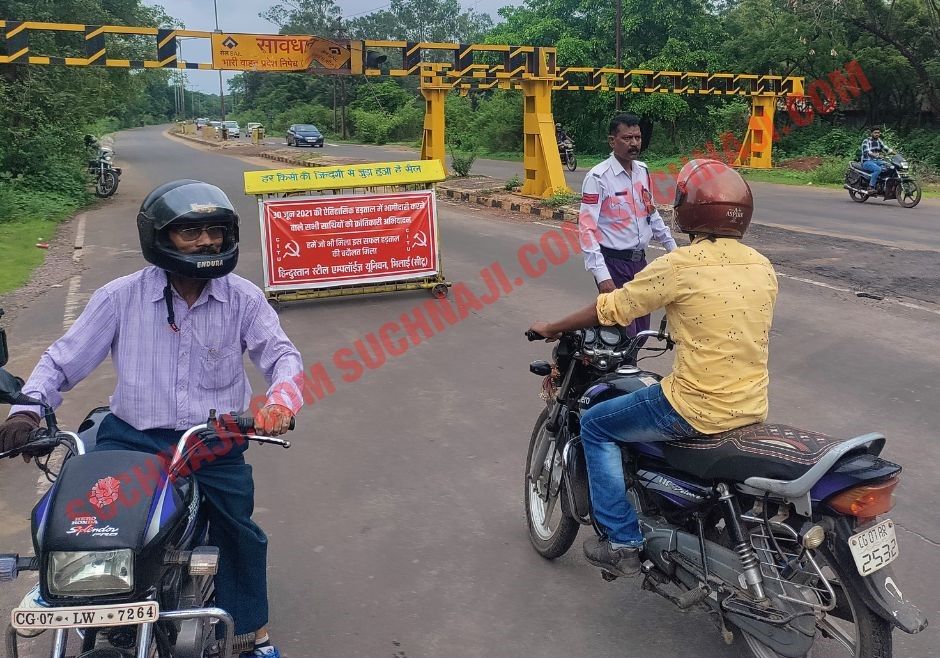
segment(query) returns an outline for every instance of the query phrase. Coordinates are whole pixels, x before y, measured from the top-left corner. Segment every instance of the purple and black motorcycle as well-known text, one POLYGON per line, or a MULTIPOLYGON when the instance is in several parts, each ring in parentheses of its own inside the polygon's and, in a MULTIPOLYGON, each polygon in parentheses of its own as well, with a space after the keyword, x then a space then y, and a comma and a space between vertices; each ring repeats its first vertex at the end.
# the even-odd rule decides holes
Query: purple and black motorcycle
MULTIPOLYGON (((663 596, 682 610, 701 608, 712 612, 726 643, 743 642, 755 656, 799 658, 809 655, 891 658, 893 628, 912 634, 927 628, 927 618, 904 596, 890 564, 900 556, 894 522, 888 516, 902 467, 879 457, 887 440, 877 432, 843 440, 785 425, 756 424, 720 434, 622 446, 627 493, 639 517, 646 544, 643 555, 642 588, 663 596)), ((658 331, 645 331, 632 338, 620 327, 597 327, 564 334, 553 349, 553 363, 533 361, 529 371, 544 378, 541 396, 546 403, 532 434, 527 455, 524 498, 530 541, 539 554, 551 560, 568 552, 582 524, 601 532, 592 518, 586 467, 579 426, 580 414, 598 403, 656 384, 662 378, 633 364, 641 351, 665 352, 675 346, 665 331, 665 320, 658 331), (655 338, 665 344, 641 349, 640 344, 655 338)), ((603 579, 612 581, 618 576, 602 570, 603 579)), ((529 330, 529 341, 543 338, 529 330)))

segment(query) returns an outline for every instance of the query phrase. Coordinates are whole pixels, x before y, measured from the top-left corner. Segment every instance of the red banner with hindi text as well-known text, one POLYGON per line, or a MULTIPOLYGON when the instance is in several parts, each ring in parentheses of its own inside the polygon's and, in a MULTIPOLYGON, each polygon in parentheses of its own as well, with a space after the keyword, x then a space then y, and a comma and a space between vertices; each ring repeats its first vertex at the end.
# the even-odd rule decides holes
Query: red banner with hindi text
POLYGON ((262 218, 265 248, 266 285, 270 289, 293 289, 316 288, 421 278, 435 275, 438 267, 436 214, 433 190, 397 193, 272 199, 262 201, 262 218))

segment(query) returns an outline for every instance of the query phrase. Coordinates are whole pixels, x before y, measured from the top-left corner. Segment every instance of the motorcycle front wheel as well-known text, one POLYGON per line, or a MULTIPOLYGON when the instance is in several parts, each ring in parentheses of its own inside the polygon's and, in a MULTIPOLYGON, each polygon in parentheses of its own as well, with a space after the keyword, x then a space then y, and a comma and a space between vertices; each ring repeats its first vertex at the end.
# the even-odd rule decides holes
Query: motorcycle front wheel
POLYGON ((549 411, 546 407, 537 419, 530 441, 526 460, 524 501, 529 539, 536 551, 545 558, 552 559, 559 557, 568 551, 577 536, 580 524, 563 510, 562 497, 566 495, 565 485, 561 480, 562 461, 560 451, 555 449, 545 457, 540 477, 534 481, 529 478, 531 463, 534 455, 545 453, 545 442, 551 438, 546 428, 549 411), (556 489, 556 496, 546 496, 546 486, 549 490, 556 489))
POLYGON ((118 184, 118 179, 114 172, 108 171, 103 171, 98 177, 96 182, 95 191, 96 196, 103 198, 113 195, 117 188, 118 184))
POLYGON ((569 154, 567 158, 567 166, 568 170, 574 172, 577 168, 577 162, 576 158, 573 154, 569 154))
POLYGON ((905 208, 914 208, 920 201, 922 196, 922 192, 916 181, 912 180, 901 181, 898 186, 896 197, 899 204, 905 208))

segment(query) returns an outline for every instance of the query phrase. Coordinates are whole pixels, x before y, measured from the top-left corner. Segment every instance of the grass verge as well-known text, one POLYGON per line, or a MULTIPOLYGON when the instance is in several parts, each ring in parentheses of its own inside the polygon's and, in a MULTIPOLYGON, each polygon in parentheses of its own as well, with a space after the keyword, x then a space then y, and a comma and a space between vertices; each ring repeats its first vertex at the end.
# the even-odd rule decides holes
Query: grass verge
POLYGON ((0 295, 5 294, 21 286, 27 282, 34 270, 42 264, 47 251, 35 246, 39 241, 46 242, 52 239, 59 222, 42 219, 32 219, 0 224, 0 295))
POLYGON ((47 250, 35 247, 38 242, 48 242, 52 240, 59 223, 82 206, 86 199, 71 199, 62 195, 40 192, 28 188, 0 185, 0 294, 5 294, 21 286, 27 282, 35 269, 43 263, 47 250))

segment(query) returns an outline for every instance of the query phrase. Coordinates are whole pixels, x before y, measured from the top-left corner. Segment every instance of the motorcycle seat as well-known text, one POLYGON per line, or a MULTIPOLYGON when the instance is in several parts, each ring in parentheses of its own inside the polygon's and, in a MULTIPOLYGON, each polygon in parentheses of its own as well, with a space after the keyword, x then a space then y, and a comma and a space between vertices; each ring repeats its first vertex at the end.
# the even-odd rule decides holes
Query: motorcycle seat
POLYGON ((854 161, 850 163, 850 168, 859 172, 867 174, 870 173, 865 171, 862 165, 862 163, 854 161))
POLYGON ((788 481, 801 477, 844 440, 787 425, 756 423, 722 433, 673 440, 662 444, 664 456, 670 465, 703 480, 734 480, 743 481, 748 478, 757 477, 788 481))

